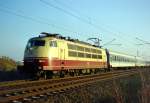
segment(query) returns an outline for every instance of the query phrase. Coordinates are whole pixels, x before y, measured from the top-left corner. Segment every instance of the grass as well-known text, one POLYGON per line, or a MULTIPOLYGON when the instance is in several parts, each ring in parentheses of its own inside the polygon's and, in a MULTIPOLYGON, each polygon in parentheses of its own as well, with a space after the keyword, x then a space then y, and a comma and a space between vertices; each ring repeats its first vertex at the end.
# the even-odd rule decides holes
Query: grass
POLYGON ((12 71, 17 69, 17 65, 15 61, 11 59, 7 58, 0 58, 0 71, 12 71))

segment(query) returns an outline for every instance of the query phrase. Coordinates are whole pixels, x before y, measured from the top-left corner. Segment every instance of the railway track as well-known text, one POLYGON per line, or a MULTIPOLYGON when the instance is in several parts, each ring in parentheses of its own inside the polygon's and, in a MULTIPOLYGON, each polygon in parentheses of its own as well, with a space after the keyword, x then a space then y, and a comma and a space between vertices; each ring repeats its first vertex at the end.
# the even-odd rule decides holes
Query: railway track
POLYGON ((89 75, 84 76, 72 77, 57 79, 45 80, 35 81, 19 82, 13 85, 0 86, 0 88, 4 88, 0 90, 0 103, 22 103, 27 101, 31 101, 34 99, 38 99, 44 97, 42 96, 47 96, 56 94, 57 93, 61 93, 71 89, 78 88, 82 86, 90 85, 93 83, 100 81, 102 81, 116 78, 131 75, 139 72, 136 70, 128 70, 124 71, 124 70, 122 71, 118 71, 105 73, 101 74, 89 75))

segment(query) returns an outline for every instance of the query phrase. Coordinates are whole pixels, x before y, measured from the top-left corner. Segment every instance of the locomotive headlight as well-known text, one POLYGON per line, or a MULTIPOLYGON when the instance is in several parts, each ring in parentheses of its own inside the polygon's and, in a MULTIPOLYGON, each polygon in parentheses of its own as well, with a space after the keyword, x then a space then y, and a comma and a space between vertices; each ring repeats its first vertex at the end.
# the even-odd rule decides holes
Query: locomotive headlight
POLYGON ((45 60, 39 60, 39 62, 45 62, 45 60))
POLYGON ((38 69, 42 69, 43 68, 39 66, 38 69))

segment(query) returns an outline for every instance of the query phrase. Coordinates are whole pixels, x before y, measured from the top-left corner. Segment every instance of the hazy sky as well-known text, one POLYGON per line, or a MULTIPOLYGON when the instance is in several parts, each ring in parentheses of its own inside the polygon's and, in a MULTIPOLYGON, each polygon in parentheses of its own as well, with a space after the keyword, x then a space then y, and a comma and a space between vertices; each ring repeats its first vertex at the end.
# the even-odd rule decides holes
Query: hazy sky
POLYGON ((69 36, 73 38, 77 38, 85 41, 91 37, 97 37, 102 39, 101 45, 102 45, 114 39, 116 40, 104 47, 112 50, 130 54, 133 55, 137 55, 137 49, 139 54, 139 55, 146 58, 150 58, 149 49, 150 51, 150 45, 145 44, 143 45, 135 45, 138 44, 145 43, 136 39, 136 37, 145 41, 148 41, 146 43, 150 42, 150 0, 0 0, 0 56, 5 55, 3 56, 8 56, 16 60, 22 60, 24 52, 25 46, 29 38, 36 36, 43 31, 53 33, 58 33, 64 36, 69 36), (112 44, 122 44, 121 46, 112 44))

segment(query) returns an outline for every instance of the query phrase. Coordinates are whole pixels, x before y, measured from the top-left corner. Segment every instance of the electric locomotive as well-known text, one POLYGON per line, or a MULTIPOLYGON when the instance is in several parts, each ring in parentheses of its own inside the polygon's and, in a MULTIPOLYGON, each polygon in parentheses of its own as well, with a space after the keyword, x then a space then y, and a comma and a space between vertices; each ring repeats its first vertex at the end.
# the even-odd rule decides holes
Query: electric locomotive
POLYGON ((88 43, 73 39, 63 37, 58 34, 41 33, 44 34, 38 37, 35 37, 30 39, 27 44, 24 55, 24 67, 25 71, 33 76, 42 76, 46 77, 53 74, 57 74, 61 76, 64 76, 65 74, 78 75, 84 73, 94 73, 102 69, 108 69, 108 65, 107 56, 105 49, 100 48, 92 45, 88 43))

